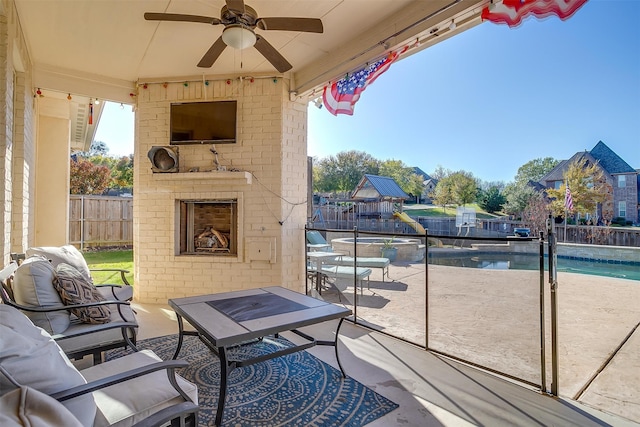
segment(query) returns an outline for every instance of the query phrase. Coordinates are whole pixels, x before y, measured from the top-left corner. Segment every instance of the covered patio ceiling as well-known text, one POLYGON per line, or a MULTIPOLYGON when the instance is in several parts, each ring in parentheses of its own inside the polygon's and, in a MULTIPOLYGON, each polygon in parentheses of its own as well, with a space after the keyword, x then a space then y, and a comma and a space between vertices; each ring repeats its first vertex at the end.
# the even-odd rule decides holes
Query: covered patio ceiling
MULTIPOLYGON (((227 47, 211 68, 198 68, 197 64, 204 54, 221 34, 224 26, 187 22, 161 22, 144 20, 144 12, 160 12, 199 15, 220 18, 224 0, 97 0, 14 0, 33 66, 35 87, 125 103, 132 103, 130 93, 134 93, 137 85, 145 82, 193 80, 249 76, 281 75, 254 47, 238 50, 227 47)), ((291 79, 291 96, 308 96, 325 84, 383 55, 390 50, 418 40, 418 44, 406 54, 415 53, 481 22, 480 11, 490 0, 324 0, 318 1, 296 0, 247 0, 246 4, 256 10, 259 17, 304 17, 321 19, 324 27, 322 34, 256 29, 256 34, 262 36, 290 62, 293 68, 284 74, 291 79)))

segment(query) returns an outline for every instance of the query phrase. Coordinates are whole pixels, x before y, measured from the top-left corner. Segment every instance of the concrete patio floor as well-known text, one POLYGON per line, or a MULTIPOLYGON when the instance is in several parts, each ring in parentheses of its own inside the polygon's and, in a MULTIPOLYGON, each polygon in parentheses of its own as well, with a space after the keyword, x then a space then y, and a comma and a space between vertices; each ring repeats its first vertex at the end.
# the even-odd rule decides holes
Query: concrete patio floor
MULTIPOLYGON (((560 311, 567 316, 559 329, 564 343, 561 347, 560 397, 556 398, 543 394, 531 387, 427 351, 419 347, 378 332, 347 322, 342 327, 340 339, 341 360, 348 375, 396 402, 401 407, 368 425, 373 426, 456 426, 475 425, 498 426, 603 426, 640 426, 640 332, 636 329, 600 373, 587 372, 577 375, 578 381, 563 389, 562 378, 570 379, 572 370, 590 369, 597 360, 606 359, 607 347, 616 348, 631 325, 638 322, 638 299, 640 283, 624 280, 620 283, 580 276, 575 278, 576 285, 571 285, 571 277, 561 277, 562 288, 560 311), (576 305, 588 314, 592 306, 603 307, 602 314, 591 316, 575 315, 569 305, 576 305), (602 336, 600 329, 586 335, 575 336, 575 330, 593 331, 592 325, 602 321, 603 317, 609 322, 602 336), (578 401, 568 397, 586 377, 591 381, 578 401), (599 293, 595 296, 584 290, 601 287, 603 294, 617 295, 613 302, 599 293), (572 354, 586 352, 585 359, 576 358, 572 354), (627 307, 610 311, 611 304, 627 307), (609 315, 614 315, 619 321, 612 323, 609 315), (563 360, 568 371, 563 373, 563 360), (570 290, 579 284, 578 290, 570 290)), ((473 296, 468 300, 451 299, 451 289, 439 289, 437 283, 455 282, 455 272, 429 268, 430 289, 430 323, 433 315, 439 320, 462 318, 451 323, 464 336, 464 324, 473 326, 473 336, 486 325, 481 321, 487 315, 478 309, 496 297, 486 292, 486 279, 476 270, 470 277, 460 278, 469 294, 475 295, 476 285, 485 291, 486 297, 473 296)), ((393 265, 391 272, 392 282, 371 281, 371 290, 365 289, 363 294, 372 297, 387 292, 385 309, 376 308, 380 317, 374 318, 360 306, 357 313, 380 325, 391 319, 403 319, 406 324, 413 314, 407 310, 407 300, 415 304, 421 300, 409 289, 424 291, 424 278, 420 279, 420 264, 393 265)), ((178 328, 173 311, 167 306, 134 303, 140 324, 139 339, 176 333, 178 328)), ((476 341, 465 338, 451 341, 467 350, 467 355, 495 345, 503 351, 500 343, 490 337, 480 335, 476 341)), ((314 347, 309 352, 331 365, 337 366, 332 348, 314 347)), ((334 326, 317 325, 306 329, 319 339, 330 339, 334 326)), ((432 325, 434 336, 430 336, 430 346, 437 345, 444 331, 432 325)), ((342 303, 349 303, 345 296, 354 295, 348 284, 338 284, 338 289, 342 289, 342 303)), ((518 325, 522 309, 510 309, 508 315, 518 325)), ((322 298, 330 299, 337 296, 336 288, 323 292, 322 298)), ((513 286, 520 278, 508 275, 508 282, 513 286)), ((518 355, 502 354, 502 359, 518 359, 518 355)), ((296 335, 285 333, 286 338, 296 342, 296 335)), ((418 319, 425 310, 413 309, 418 319)), ((505 346, 517 345, 507 339, 505 346)), ((510 329, 517 335, 522 334, 516 329, 510 329)), ((505 291, 498 286, 499 294, 505 291)), ((530 326, 530 318, 524 323, 530 326)))

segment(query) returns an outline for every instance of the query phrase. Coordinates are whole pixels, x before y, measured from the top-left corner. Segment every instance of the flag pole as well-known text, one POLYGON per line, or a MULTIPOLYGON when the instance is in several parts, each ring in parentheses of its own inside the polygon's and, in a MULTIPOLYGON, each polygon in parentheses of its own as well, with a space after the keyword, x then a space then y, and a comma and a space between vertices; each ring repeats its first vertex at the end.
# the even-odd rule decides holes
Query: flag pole
POLYGON ((564 208, 565 213, 564 224, 564 231, 563 242, 566 243, 567 235, 567 230, 568 216, 567 211, 568 213, 567 206, 567 193, 566 189, 568 188, 568 178, 565 183, 566 186, 565 191, 565 199, 564 208))
POLYGON ((564 231, 563 242, 566 243, 567 235, 567 221, 568 223, 567 209, 565 205, 565 218, 564 231))

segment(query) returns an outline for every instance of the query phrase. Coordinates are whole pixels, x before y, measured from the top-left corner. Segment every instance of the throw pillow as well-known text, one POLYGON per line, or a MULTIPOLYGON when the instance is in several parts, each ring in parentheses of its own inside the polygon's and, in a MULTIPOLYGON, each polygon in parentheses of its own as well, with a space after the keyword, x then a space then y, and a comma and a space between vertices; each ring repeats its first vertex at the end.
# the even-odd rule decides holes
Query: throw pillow
POLYGON ((92 280, 90 270, 81 252, 71 244, 58 247, 34 247, 28 248, 25 252, 27 256, 34 255, 40 255, 50 260, 55 269, 60 263, 65 263, 74 267, 78 270, 89 283, 93 283, 92 280))
MULTIPOLYGON (((106 300, 93 284, 87 281, 83 275, 74 267, 65 263, 61 263, 55 268, 56 276, 53 282, 54 288, 58 291, 63 302, 67 305, 84 304, 88 303, 106 301, 106 300)), ((94 306, 72 309, 71 312, 79 318, 81 322, 96 324, 106 323, 110 321, 111 311, 107 305, 94 306)))
POLYGON ((82 427, 80 421, 61 403, 49 396, 31 387, 23 386, 3 395, 0 399, 0 424, 4 427, 47 427, 54 426, 77 427, 82 427))
MULTIPOLYGON (((14 297, 17 304, 32 307, 45 307, 64 306, 59 294, 53 286, 53 282, 55 275, 54 269, 48 260, 40 256, 33 256, 26 259, 15 272, 13 284, 14 297)), ((25 311, 25 315, 29 317, 34 324, 44 329, 51 334, 58 334, 63 332, 70 326, 70 317, 68 311, 62 310, 61 311, 39 312, 33 312, 25 311)))

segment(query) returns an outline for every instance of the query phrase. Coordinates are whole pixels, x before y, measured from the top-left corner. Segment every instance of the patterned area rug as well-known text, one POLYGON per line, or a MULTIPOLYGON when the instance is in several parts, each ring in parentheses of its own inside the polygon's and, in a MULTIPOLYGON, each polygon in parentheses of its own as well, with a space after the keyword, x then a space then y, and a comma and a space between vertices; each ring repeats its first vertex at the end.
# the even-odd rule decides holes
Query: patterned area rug
MULTIPOLYGON (((236 427, 279 426, 363 426, 395 409, 398 405, 351 378, 342 378, 340 371, 323 362, 307 352, 303 351, 233 370, 229 377, 223 425, 236 427)), ((197 337, 186 336, 178 359, 186 360, 190 365, 179 372, 181 376, 197 384, 198 388, 200 410, 199 414, 200 424, 204 426, 214 425, 219 389, 220 371, 219 360, 197 337)), ((230 359, 244 359, 293 345, 288 340, 269 337, 260 342, 235 348, 230 352, 230 359)), ((151 349, 165 361, 171 358, 177 345, 177 334, 139 341, 138 349, 151 349)), ((126 354, 124 350, 107 351, 106 359, 110 360, 126 354)))

